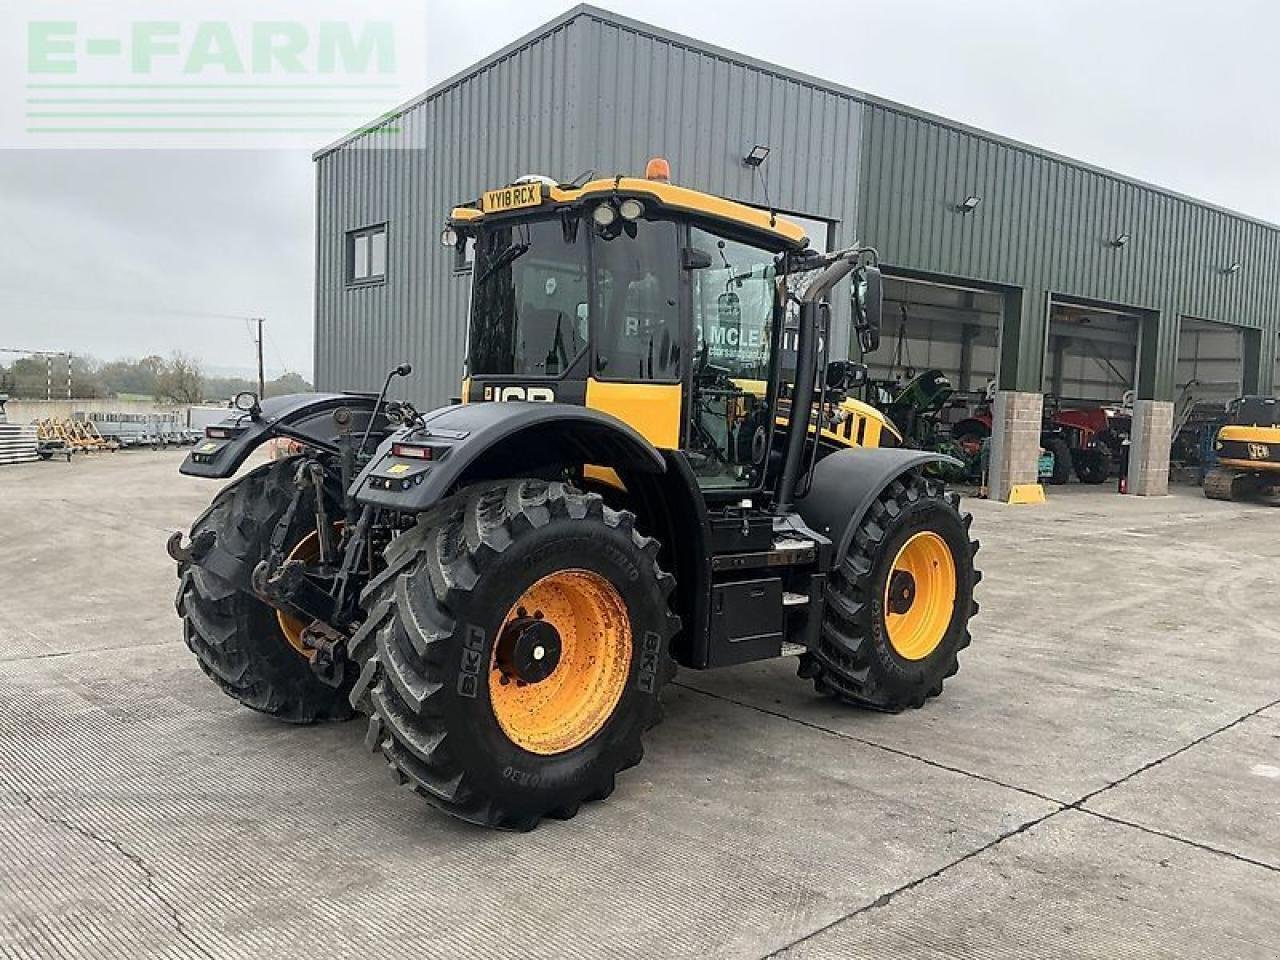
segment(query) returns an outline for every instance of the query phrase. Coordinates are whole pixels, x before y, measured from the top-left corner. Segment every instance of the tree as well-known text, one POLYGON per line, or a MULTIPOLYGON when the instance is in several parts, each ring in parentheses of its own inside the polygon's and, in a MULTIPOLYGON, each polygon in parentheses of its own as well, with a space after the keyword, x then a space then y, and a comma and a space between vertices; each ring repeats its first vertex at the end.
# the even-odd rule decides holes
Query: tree
POLYGON ((312 384, 295 372, 286 372, 274 380, 270 381, 266 384, 266 393, 268 397, 292 394, 313 392, 314 388, 312 384))
POLYGON ((163 362, 156 380, 156 394, 159 398, 183 404, 199 404, 204 398, 204 380, 198 360, 191 356, 175 351, 167 361, 163 362))
POLYGON ((106 363, 101 367, 100 376, 106 389, 113 395, 135 395, 145 397, 154 397, 157 392, 157 380, 166 363, 162 357, 150 356, 141 360, 123 359, 106 363))

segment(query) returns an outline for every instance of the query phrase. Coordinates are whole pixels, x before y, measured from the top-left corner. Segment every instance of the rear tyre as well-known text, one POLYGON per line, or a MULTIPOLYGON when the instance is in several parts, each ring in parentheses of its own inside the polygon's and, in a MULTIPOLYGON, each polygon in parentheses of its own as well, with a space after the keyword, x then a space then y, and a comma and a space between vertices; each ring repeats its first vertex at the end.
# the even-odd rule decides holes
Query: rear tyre
POLYGON ((1063 485, 1068 483, 1071 477, 1073 456, 1069 445, 1062 437, 1055 436, 1047 438, 1044 446, 1054 457, 1053 471, 1047 482, 1053 485, 1063 485))
POLYGON ((544 817, 571 818, 583 802, 610 795, 617 773, 641 761, 643 732, 660 720, 659 692, 676 671, 668 646, 680 623, 667 604, 675 582, 657 563, 659 542, 636 533, 632 514, 607 508, 600 497, 557 482, 515 480, 465 490, 440 503, 387 549, 387 570, 365 590, 364 606, 371 614, 351 643, 351 655, 362 667, 351 703, 370 717, 366 745, 382 754, 398 777, 433 805, 458 818, 489 827, 527 831, 544 817))
POLYGON ((1106 451, 1099 448, 1077 451, 1075 462, 1075 469, 1078 478, 1082 483, 1096 485, 1106 482, 1110 473, 1110 457, 1106 451))
MULTIPOLYGON (((335 689, 318 679, 305 656, 287 639, 275 610, 250 593, 195 564, 182 564, 179 569, 180 584, 176 600, 177 612, 183 621, 184 639, 205 672, 223 691, 247 707, 287 722, 300 723, 346 719, 352 714, 348 700, 351 678, 335 689)), ((190 530, 193 539, 206 531, 214 531, 217 545, 239 560, 247 575, 269 552, 270 537, 292 498, 295 458, 265 464, 223 488, 190 530)), ((306 497, 297 510, 287 543, 292 548, 314 528, 314 508, 306 497)))
POLYGON ((799 675, 813 678, 817 691, 855 704, 889 712, 918 707, 942 692, 944 681, 958 671, 958 653, 970 644, 968 622, 979 610, 972 591, 981 578, 972 561, 980 544, 969 539, 970 515, 959 512, 959 496, 946 493, 940 483, 909 474, 894 481, 869 510, 859 526, 845 558, 829 578, 818 649, 801 657, 799 675))

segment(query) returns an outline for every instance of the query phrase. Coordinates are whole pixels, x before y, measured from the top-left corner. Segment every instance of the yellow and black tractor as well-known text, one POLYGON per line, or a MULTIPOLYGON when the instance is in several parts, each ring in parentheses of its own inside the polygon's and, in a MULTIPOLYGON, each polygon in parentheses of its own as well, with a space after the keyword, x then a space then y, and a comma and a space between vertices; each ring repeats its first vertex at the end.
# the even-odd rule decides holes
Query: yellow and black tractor
POLYGON ((1260 499, 1280 507, 1280 419, 1278 415, 1276 397, 1248 396, 1233 401, 1229 407, 1226 424, 1219 429, 1213 445, 1218 464, 1205 475, 1203 490, 1206 497, 1222 500, 1260 499))
POLYGON ((847 396, 866 368, 829 357, 832 289, 850 276, 851 334, 873 349, 880 335, 880 275, 874 250, 859 246, 829 254, 809 250, 804 230, 781 216, 671 184, 662 160, 640 177, 619 176, 567 184, 525 177, 452 212, 441 239, 451 246, 471 245, 474 259, 465 377, 459 402, 426 413, 385 397, 393 377, 410 374, 407 363, 391 371, 381 393, 237 398, 237 414, 208 430, 181 468, 187 475, 227 478, 269 437, 295 441, 303 453, 259 467, 224 487, 190 532, 169 541, 182 580, 177 603, 188 644, 212 679, 249 707, 298 723, 364 714, 368 745, 425 799, 453 815, 487 826, 524 830, 612 792, 616 774, 641 760, 643 733, 660 719, 659 696, 678 665, 697 670, 793 655, 820 693, 886 712, 922 706, 955 671, 977 609, 970 518, 926 467, 947 457, 904 447, 881 413, 847 396))

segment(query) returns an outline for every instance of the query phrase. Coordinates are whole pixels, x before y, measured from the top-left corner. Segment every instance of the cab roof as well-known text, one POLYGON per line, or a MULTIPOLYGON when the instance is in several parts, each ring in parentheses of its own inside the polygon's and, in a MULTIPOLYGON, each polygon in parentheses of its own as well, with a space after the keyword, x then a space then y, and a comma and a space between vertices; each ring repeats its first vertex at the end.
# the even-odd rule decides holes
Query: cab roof
POLYGON ((608 198, 622 199, 632 197, 659 209, 697 217, 751 236, 779 249, 799 251, 808 247, 808 238, 802 227, 775 214, 714 195, 656 180, 619 176, 592 180, 579 187, 557 185, 541 178, 525 178, 512 185, 488 191, 475 203, 454 208, 448 219, 455 226, 476 225, 489 219, 577 205, 608 198))

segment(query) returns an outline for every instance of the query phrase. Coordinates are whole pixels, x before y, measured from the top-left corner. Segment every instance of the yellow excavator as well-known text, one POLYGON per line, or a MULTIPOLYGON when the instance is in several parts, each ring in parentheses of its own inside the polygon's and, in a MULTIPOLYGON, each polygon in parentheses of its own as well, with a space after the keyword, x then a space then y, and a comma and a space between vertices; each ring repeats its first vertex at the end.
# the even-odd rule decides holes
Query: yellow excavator
POLYGON ((1227 423, 1219 429, 1214 443, 1217 465, 1205 475, 1203 490, 1206 497, 1221 500, 1258 499, 1280 507, 1280 421, 1278 417, 1276 397, 1246 396, 1233 401, 1228 409, 1227 423))

